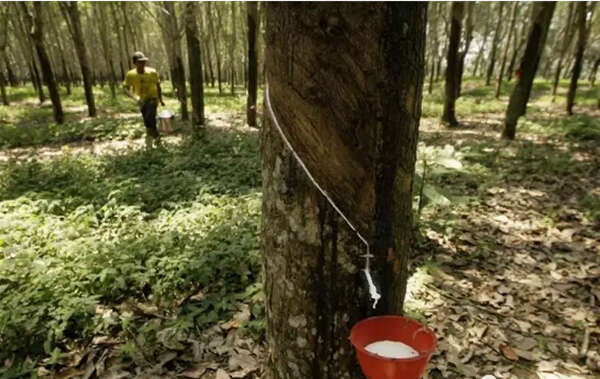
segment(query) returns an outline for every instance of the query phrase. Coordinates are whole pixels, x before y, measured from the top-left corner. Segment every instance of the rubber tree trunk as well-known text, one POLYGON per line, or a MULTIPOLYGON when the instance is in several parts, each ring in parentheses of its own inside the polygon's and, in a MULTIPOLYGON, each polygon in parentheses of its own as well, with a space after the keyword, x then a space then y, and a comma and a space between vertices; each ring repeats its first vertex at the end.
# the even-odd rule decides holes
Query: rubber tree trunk
POLYGON ((560 74, 563 68, 564 56, 567 50, 571 43, 573 34, 572 32, 573 28, 572 22, 573 22, 574 7, 574 3, 572 1, 569 5, 568 15, 566 21, 562 42, 563 42, 559 52, 559 58, 558 58, 555 72, 553 80, 552 95, 552 101, 554 103, 557 92, 557 90, 560 78, 560 74))
POLYGON ((458 124, 455 113, 455 104, 457 96, 458 76, 459 65, 458 58, 458 51, 462 25, 462 21, 464 14, 464 2, 453 2, 451 6, 451 22, 449 43, 447 60, 444 107, 442 118, 442 122, 450 126, 457 126, 458 124))
POLYGON ((583 62, 583 56, 585 49, 587 37, 586 19, 587 5, 587 1, 577 2, 576 9, 576 17, 578 33, 578 36, 572 73, 569 89, 567 96, 567 104, 566 106, 568 115, 573 115, 573 107, 575 103, 575 97, 579 78, 581 73, 583 62))
POLYGON ((27 28, 34 43, 36 51, 38 55, 43 76, 45 83, 48 88, 53 108, 54 119, 57 124, 62 124, 64 119, 61 101, 55 77, 51 66, 49 57, 46 51, 43 40, 43 19, 41 2, 33 2, 33 16, 26 3, 20 1, 19 4, 22 9, 27 28))
POLYGON ((92 72, 84 39, 82 30, 79 10, 77 1, 71 2, 60 2, 59 4, 63 10, 70 25, 70 29, 81 70, 84 86, 85 96, 88 109, 88 115, 91 117, 96 117, 96 110, 94 96, 92 86, 92 72))
POLYGON ((512 37, 513 35, 513 30, 515 26, 517 16, 518 8, 518 2, 514 2, 511 14, 507 38, 505 42, 504 50, 501 61, 500 69, 498 73, 497 86, 496 84, 495 98, 499 98, 501 90, 502 82, 505 68, 512 37))
POLYGON ((200 44, 200 40, 197 22, 199 2, 187 2, 185 6, 185 30, 188 53, 188 66, 190 79, 192 110, 192 126, 195 130, 204 125, 204 100, 203 85, 202 54, 200 44))
POLYGON ((432 94, 433 90, 433 86, 435 73, 436 61, 438 59, 439 41, 438 33, 439 13, 439 4, 433 3, 429 11, 429 26, 430 24, 429 40, 431 41, 430 60, 430 71, 428 91, 429 94, 432 94))
POLYGON ((3 71, 0 67, 0 93, 2 100, 3 105, 8 106, 9 102, 6 90, 6 79, 3 71))
POLYGON ((556 2, 536 2, 533 6, 531 27, 526 48, 520 64, 521 77, 517 82, 510 97, 505 119, 505 126, 502 137, 511 140, 515 138, 517 121, 520 117, 525 114, 527 103, 529 99, 533 82, 545 44, 550 23, 556 6, 556 2))
POLYGON ((485 86, 490 85, 494 70, 496 59, 497 45, 499 44, 501 31, 503 10, 504 2, 497 2, 498 10, 497 21, 489 57, 487 72, 486 77, 486 81, 485 86))
POLYGON ((599 58, 594 61, 594 62, 591 70, 589 79, 590 83, 590 86, 594 88, 595 84, 598 68, 600 65, 600 58, 599 58))
POLYGON ((515 65, 517 61, 518 56, 521 50, 525 44, 527 37, 526 33, 524 33, 527 27, 527 23, 523 22, 520 27, 517 35, 521 35, 521 38, 518 38, 518 42, 515 35, 515 47, 513 50, 511 58, 507 72, 507 81, 510 82, 514 76, 515 70, 515 65))
POLYGON ((485 51, 485 47, 489 36, 490 28, 489 16, 490 10, 489 5, 490 3, 486 4, 482 4, 478 6, 486 6, 487 11, 483 20, 485 24, 483 35, 483 39, 476 57, 473 67, 472 76, 478 76, 480 64, 483 58, 483 55, 485 51))
MULTIPOLYGON (((374 313, 402 313, 411 243, 412 211, 412 185, 424 71, 426 4, 363 3, 339 4, 316 3, 309 6, 280 2, 267 4, 266 69, 271 105, 285 134, 292 130, 296 138, 290 139, 312 173, 329 190, 345 183, 351 191, 342 200, 357 211, 348 214, 372 236, 372 269, 382 274, 383 298, 374 313), (352 198, 351 194, 359 192, 369 196, 352 198)), ((263 179, 263 217, 261 234, 266 302, 268 351, 265 377, 269 379, 346 379, 362 377, 348 338, 349 332, 354 323, 368 315, 371 309, 366 289, 361 281, 364 246, 308 178, 282 140, 272 118, 266 117, 261 136, 263 179)), ((337 200, 337 192, 333 190, 329 193, 337 200)))
POLYGON ((19 81, 11 67, 11 62, 7 55, 5 55, 4 61, 7 73, 9 85, 12 87, 16 87, 19 86, 19 81))
MULTIPOLYGON (((218 83, 219 95, 223 95, 222 86, 221 61, 221 53, 218 47, 218 35, 220 28, 215 29, 213 18, 211 12, 211 2, 207 2, 208 22, 209 28, 209 32, 211 39, 213 43, 213 50, 216 60, 217 81, 218 83)), ((218 19, 220 23, 220 16, 217 7, 215 10, 217 21, 218 19)), ((218 4, 212 4, 216 7, 218 4)))
POLYGON ((94 3, 94 16, 99 22, 96 23, 98 34, 100 37, 102 48, 102 54, 110 76, 110 86, 112 99, 116 98, 117 75, 113 59, 113 49, 110 43, 109 38, 110 35, 108 29, 109 25, 108 22, 108 18, 106 14, 106 6, 101 3, 94 3))
POLYGON ((169 1, 164 1, 162 4, 165 11, 160 11, 160 16, 162 19, 161 28, 163 39, 168 57, 171 75, 171 80, 174 91, 180 103, 181 115, 182 120, 189 120, 187 105, 187 94, 186 87, 185 72, 183 63, 181 43, 181 35, 178 28, 177 19, 174 3, 169 1))
POLYGON ((235 79, 236 75, 235 64, 235 48, 237 35, 236 30, 236 6, 235 2, 231 2, 231 12, 232 34, 230 44, 230 63, 231 95, 234 95, 235 91, 235 79))
POLYGON ((257 99, 257 57, 256 50, 257 4, 254 2, 246 2, 247 13, 248 57, 248 72, 247 117, 247 122, 249 126, 256 127, 257 99))
POLYGON ((456 93, 456 98, 460 97, 461 93, 462 81, 463 76, 465 59, 470 47, 471 42, 473 37, 473 2, 468 2, 466 5, 467 16, 466 20, 465 33, 465 40, 463 50, 459 51, 458 60, 458 73, 456 93))

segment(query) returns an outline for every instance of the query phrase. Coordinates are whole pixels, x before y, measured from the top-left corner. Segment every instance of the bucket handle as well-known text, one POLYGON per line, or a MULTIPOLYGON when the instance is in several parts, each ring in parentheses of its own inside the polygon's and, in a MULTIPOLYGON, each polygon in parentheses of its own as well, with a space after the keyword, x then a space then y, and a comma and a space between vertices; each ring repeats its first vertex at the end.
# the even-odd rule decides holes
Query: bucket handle
MULTIPOLYGON (((427 328, 426 326, 422 326, 422 327, 414 331, 412 337, 412 341, 414 341, 417 335, 422 332, 425 333, 427 333, 427 328)), ((419 351, 419 355, 429 354, 432 352, 430 351, 419 351)))

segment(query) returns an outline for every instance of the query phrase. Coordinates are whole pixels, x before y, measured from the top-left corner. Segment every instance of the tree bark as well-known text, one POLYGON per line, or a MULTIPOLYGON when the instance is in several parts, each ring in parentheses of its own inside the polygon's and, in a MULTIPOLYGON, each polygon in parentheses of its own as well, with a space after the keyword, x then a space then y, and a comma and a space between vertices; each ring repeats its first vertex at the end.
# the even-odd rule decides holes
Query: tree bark
POLYGON ((508 139, 515 139, 516 127, 519 118, 525 114, 527 103, 529 99, 533 82, 545 44, 550 23, 556 6, 556 2, 536 2, 533 6, 531 28, 528 39, 527 46, 520 65, 521 75, 510 97, 505 119, 505 127, 502 137, 508 139))
POLYGON ((433 91, 433 86, 435 73, 436 61, 438 59, 439 41, 438 34, 439 12, 439 4, 434 3, 429 11, 429 40, 431 41, 430 58, 430 72, 428 92, 431 95, 433 91))
POLYGON ((458 67, 457 90, 456 95, 457 99, 461 94, 461 90, 465 59, 470 47, 471 42, 473 37, 473 22, 472 18, 473 14, 473 3, 469 1, 466 5, 467 9, 467 14, 465 32, 465 40, 463 50, 459 52, 458 67))
POLYGON ((489 59, 485 85, 488 86, 491 82, 491 78, 493 74, 495 65, 496 57, 497 46, 500 40, 502 21, 503 10, 504 2, 498 2, 498 18, 495 30, 491 48, 489 59))
POLYGON ((445 91, 444 108, 442 118, 443 122, 450 126, 457 126, 458 124, 455 113, 455 106, 458 82, 458 50, 464 13, 464 2, 453 2, 451 10, 451 24, 447 62, 446 74, 445 91))
MULTIPOLYGON (((412 185, 424 70, 426 3, 411 4, 373 3, 339 4, 316 3, 309 6, 281 2, 267 3, 266 70, 272 107, 281 126, 301 156, 308 151, 331 158, 318 163, 310 157, 305 162, 315 177, 330 169, 341 174, 333 181, 346 182, 346 173, 359 175, 352 181, 374 195, 365 219, 359 216, 357 225, 363 225, 372 240, 372 270, 381 273, 384 297, 375 312, 401 313, 407 276, 407 258, 410 253, 412 218, 412 185), (289 137, 289 131, 295 132, 298 139, 289 137)), ((353 324, 371 312, 366 289, 361 282, 364 246, 307 177, 283 142, 271 118, 266 116, 261 138, 263 175, 263 219, 261 232, 266 302, 268 354, 266 364, 266 379, 345 379, 362 377, 348 335, 353 324)))
POLYGON ((595 82, 597 74, 598 68, 600 65, 600 58, 599 56, 594 62, 591 70, 589 79, 590 83, 590 86, 593 87, 595 86, 595 82))
POLYGON ((94 3, 96 19, 100 22, 96 22, 101 42, 104 60, 110 75, 110 86, 112 99, 116 98, 117 75, 113 60, 113 50, 110 45, 108 27, 108 21, 104 4, 94 3))
POLYGON ((249 2, 245 4, 247 9, 248 59, 248 83, 247 106, 247 122, 249 126, 256 127, 257 85, 257 67, 256 44, 256 34, 257 4, 254 2, 249 2))
POLYGON ((39 59, 43 77, 50 94, 51 101, 53 106, 54 121, 58 124, 62 124, 64 120, 63 111, 57 84, 55 78, 43 41, 43 27, 42 6, 40 2, 33 2, 33 16, 28 8, 27 4, 20 2, 19 4, 23 13, 27 28, 34 43, 39 59))
POLYGON ((4 60, 5 65, 7 72, 8 80, 9 84, 11 87, 15 87, 19 86, 19 81, 17 77, 11 67, 11 62, 8 57, 8 55, 5 55, 4 60))
POLYGON ((183 63, 181 41, 182 34, 179 29, 177 22, 177 18, 174 3, 169 1, 164 1, 162 4, 164 11, 159 14, 162 19, 161 28, 163 40, 168 57, 171 75, 171 79, 174 91, 180 103, 181 115, 182 120, 189 120, 187 105, 187 96, 185 75, 185 71, 183 63))
POLYGON ((518 32, 514 39, 515 43, 506 75, 507 75, 507 81, 510 82, 514 75, 514 69, 517 59, 517 57, 522 48, 525 43, 527 37, 524 31, 526 27, 526 23, 524 21, 519 28, 518 32), (517 35, 521 35, 521 38, 517 38, 517 35))
MULTIPOLYGON (((490 27, 489 16, 490 10, 488 4, 485 4, 487 11, 485 17, 483 21, 485 25, 483 36, 483 40, 480 47, 474 63, 472 75, 477 76, 479 71, 480 63, 483 58, 483 55, 485 50, 485 46, 487 42, 489 35, 490 30, 489 25, 490 27)), ((478 6, 485 6, 482 4, 478 6)))
POLYGON ((8 106, 9 102, 6 90, 6 80, 2 69, 0 66, 0 92, 2 100, 3 105, 8 106))
POLYGON ((557 92, 557 90, 560 78, 560 74, 562 70, 562 66, 565 54, 571 42, 573 34, 572 31, 572 26, 574 7, 574 3, 570 2, 569 5, 568 15, 566 21, 562 43, 562 45, 559 51, 559 57, 557 62, 556 69, 553 82, 552 97, 552 101, 554 103, 557 92))
MULTIPOLYGON (((215 30, 213 19, 211 12, 211 2, 207 2, 208 21, 209 27, 209 34, 211 35, 211 39, 213 43, 213 49, 215 56, 216 60, 217 78, 218 83, 219 95, 222 95, 222 87, 221 64, 221 54, 218 48, 218 37, 217 33, 219 32, 220 28, 215 30)), ((217 7, 216 9, 216 17, 220 24, 220 16, 217 7)))
POLYGON ((232 27, 232 36, 230 44, 230 64, 231 86, 231 95, 234 95, 235 91, 235 79, 236 75, 235 68, 235 56, 236 34, 236 11, 235 2, 231 2, 231 13, 232 19, 231 17, 232 27))
POLYGON ((500 95, 503 77, 507 59, 509 49, 517 16, 518 8, 518 2, 515 1, 513 4, 513 7, 511 15, 511 19, 509 25, 507 40, 506 39, 504 51, 502 57, 500 69, 498 75, 496 90, 495 94, 495 98, 498 99, 500 95))
POLYGON ((80 65, 84 86, 85 96, 88 109, 88 115, 91 117, 96 117, 96 109, 92 86, 92 73, 88 58, 88 54, 83 36, 79 10, 77 1, 72 2, 60 2, 59 5, 64 12, 65 18, 68 22, 71 35, 73 39, 74 45, 80 65))
POLYGON ((585 49, 587 37, 586 23, 587 7, 587 1, 577 2, 577 8, 576 13, 577 19, 578 37, 572 73, 569 89, 567 96, 567 104, 566 106, 568 115, 573 115, 573 107, 575 103, 575 97, 579 78, 581 73, 583 62, 583 56, 585 49))
POLYGON ((186 2, 185 25, 185 29, 188 52, 188 64, 190 80, 192 109, 192 125, 195 130, 204 125, 204 106, 202 58, 198 28, 196 20, 198 16, 198 2, 186 2))

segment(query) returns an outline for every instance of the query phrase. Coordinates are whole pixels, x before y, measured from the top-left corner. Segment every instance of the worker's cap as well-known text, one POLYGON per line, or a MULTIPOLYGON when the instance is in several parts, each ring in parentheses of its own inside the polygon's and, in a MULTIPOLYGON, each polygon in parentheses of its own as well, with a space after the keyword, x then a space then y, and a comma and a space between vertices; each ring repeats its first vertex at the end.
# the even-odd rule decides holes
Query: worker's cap
POLYGON ((135 63, 138 61, 148 61, 149 59, 149 58, 145 56, 142 52, 138 51, 134 53, 132 59, 133 57, 133 62, 135 63))

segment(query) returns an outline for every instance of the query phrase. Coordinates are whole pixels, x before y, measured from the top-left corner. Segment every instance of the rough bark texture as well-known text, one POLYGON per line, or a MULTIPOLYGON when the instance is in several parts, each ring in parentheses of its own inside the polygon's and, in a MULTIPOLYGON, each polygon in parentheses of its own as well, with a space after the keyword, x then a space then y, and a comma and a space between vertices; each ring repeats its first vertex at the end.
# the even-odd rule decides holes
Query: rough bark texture
POLYGON ((256 127, 257 81, 257 59, 256 50, 257 4, 254 2, 249 2, 245 4, 247 8, 248 59, 248 84, 247 107, 247 122, 249 126, 256 127))
POLYGON ((84 85, 85 96, 88 109, 88 115, 95 118, 96 114, 95 102, 92 87, 92 81, 91 68, 89 62, 86 46, 83 35, 77 1, 71 2, 61 2, 59 4, 65 13, 66 18, 69 23, 69 27, 73 40, 80 66, 84 85))
POLYGON ((518 2, 514 2, 509 26, 507 39, 505 42, 505 46, 498 75, 495 97, 499 98, 501 90, 502 82, 503 77, 507 59, 508 53, 512 38, 517 16, 518 6, 518 2))
POLYGON ((516 132, 516 126, 519 118, 525 114, 527 103, 529 99, 534 77, 537 70, 546 40, 550 23, 556 6, 556 2, 536 2, 532 14, 532 24, 528 39, 527 46, 520 65, 521 77, 516 84, 514 89, 510 97, 505 119, 505 128, 503 132, 503 138, 514 139, 516 132))
POLYGON ((192 125, 196 127, 204 125, 204 108, 202 66, 202 60, 200 42, 198 31, 198 26, 196 21, 198 14, 198 2, 188 2, 186 5, 186 29, 185 29, 188 52, 188 64, 189 68, 192 106, 192 125))
POLYGON ((579 78, 581 73, 583 62, 583 56, 587 39, 586 20, 586 15, 587 5, 587 1, 577 2, 577 10, 576 14, 577 20, 578 36, 576 48, 575 57, 569 89, 567 96, 567 103, 566 108, 569 115, 573 115, 573 107, 575 103, 575 97, 579 78))
MULTIPOLYGON (((344 210, 370 239, 373 253, 372 268, 383 287, 383 300, 375 312, 401 313, 407 275, 406 260, 410 252, 411 195, 424 69, 426 4, 337 4, 315 3, 310 6, 288 3, 267 3, 266 66, 271 103, 282 128, 315 177, 337 201, 337 185, 353 177, 352 186, 366 185, 365 192, 372 194, 366 214, 357 203, 344 210)), ((261 140, 263 167, 263 207, 262 244, 268 329, 267 336, 268 349, 266 377, 272 379, 295 378, 326 379, 359 378, 360 374, 348 336, 353 324, 368 314, 370 304, 360 270, 364 265, 364 246, 310 181, 283 142, 270 117, 266 116, 261 140)), ((351 190, 344 197, 359 203, 362 198, 351 195, 351 190)))
POLYGON ((501 31, 503 10, 504 2, 497 2, 498 8, 497 22, 495 30, 489 57, 487 73, 486 78, 486 85, 490 85, 494 70, 496 59, 497 45, 499 44, 501 31))
POLYGON ((39 59, 43 77, 50 94, 51 102, 52 100, 54 118, 56 123, 62 124, 64 119, 62 107, 57 84, 43 40, 43 27, 42 6, 40 2, 33 2, 33 16, 29 11, 28 6, 24 3, 19 3, 23 12, 27 28, 34 43, 39 59))
POLYGON ((552 101, 554 101, 556 95, 561 72, 563 67, 563 62, 565 53, 570 45, 573 36, 572 29, 573 31, 572 22, 574 10, 574 3, 570 2, 569 5, 568 17, 567 17, 563 36, 562 45, 559 52, 559 57, 557 63, 553 83, 552 96, 552 101))
POLYGON ((457 95, 459 62, 458 51, 462 25, 462 21, 464 14, 464 2, 453 2, 451 10, 451 24, 449 44, 447 59, 445 90, 444 108, 442 117, 442 121, 450 126, 454 126, 458 125, 455 114, 455 104, 457 95))

